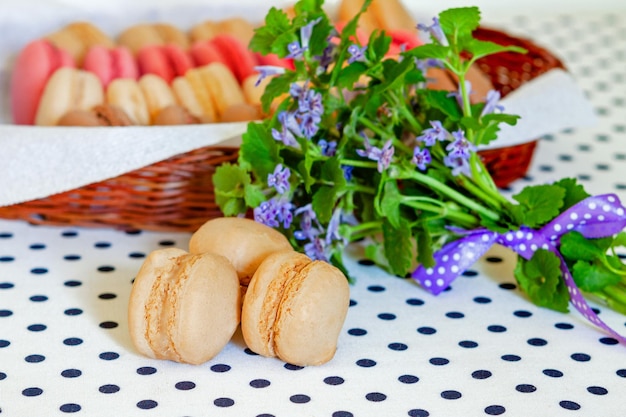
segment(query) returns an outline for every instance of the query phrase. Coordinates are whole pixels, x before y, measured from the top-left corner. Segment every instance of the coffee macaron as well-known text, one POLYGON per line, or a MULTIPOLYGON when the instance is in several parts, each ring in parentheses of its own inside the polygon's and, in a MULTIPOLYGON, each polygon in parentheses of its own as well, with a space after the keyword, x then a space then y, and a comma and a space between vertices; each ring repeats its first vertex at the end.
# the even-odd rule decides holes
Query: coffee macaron
POLYGON ((208 221, 197 230, 192 236, 189 243, 189 251, 196 254, 209 252, 225 256, 231 263, 237 272, 241 285, 247 286, 258 267, 265 258, 274 252, 293 251, 293 248, 285 236, 273 228, 250 219, 234 217, 220 217, 208 221))
POLYGON ((338 339, 346 317, 349 305, 349 284, 343 273, 335 267, 323 261, 312 260, 305 255, 294 251, 274 252, 265 258, 256 271, 249 284, 242 307, 241 326, 245 343, 253 351, 265 357, 276 357, 288 363, 299 366, 320 365, 332 359, 336 351, 338 339))
POLYGON ((131 290, 128 309, 128 321, 130 336, 133 344, 138 352, 150 358, 163 359, 192 364, 201 364, 215 357, 231 339, 239 324, 241 308, 240 289, 236 272, 230 263, 222 256, 209 253, 192 255, 181 249, 173 248, 166 248, 153 251, 148 255, 136 276, 131 290))

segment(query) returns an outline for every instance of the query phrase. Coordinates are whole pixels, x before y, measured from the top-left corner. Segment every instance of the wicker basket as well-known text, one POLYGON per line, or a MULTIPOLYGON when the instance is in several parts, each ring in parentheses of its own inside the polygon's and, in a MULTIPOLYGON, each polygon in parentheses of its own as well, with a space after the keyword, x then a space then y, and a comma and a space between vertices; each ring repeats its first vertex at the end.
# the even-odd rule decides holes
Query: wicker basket
MULTIPOLYGON (((0 218, 23 220, 33 224, 90 227, 102 227, 126 230, 143 230, 193 232, 208 219, 220 216, 221 212, 215 202, 211 178, 217 165, 237 159, 237 148, 213 147, 201 148, 145 167, 114 178, 46 198, 0 208, 0 218)), ((528 54, 503 53, 487 57, 479 61, 480 66, 503 96, 527 81, 550 69, 562 66, 561 62, 549 52, 528 40, 514 37, 500 31, 480 27, 475 34, 477 38, 502 44, 522 46, 528 50, 528 54)), ((532 142, 512 147, 481 151, 481 156, 498 186, 503 187, 526 174, 537 141, 532 142)))

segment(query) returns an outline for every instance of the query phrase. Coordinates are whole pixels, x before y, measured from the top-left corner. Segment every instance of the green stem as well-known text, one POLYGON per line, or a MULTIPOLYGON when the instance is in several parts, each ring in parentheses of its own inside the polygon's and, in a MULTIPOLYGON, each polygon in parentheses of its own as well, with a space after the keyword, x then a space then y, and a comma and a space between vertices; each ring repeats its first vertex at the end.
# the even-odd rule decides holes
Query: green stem
POLYGON ((490 206, 497 210, 501 210, 501 204, 499 199, 495 199, 488 193, 484 191, 481 187, 476 185, 468 178, 464 176, 459 176, 457 180, 464 188, 490 206))
POLYGON ((372 168, 377 169, 377 162, 371 161, 364 161, 348 159, 342 159, 341 161, 341 165, 345 165, 349 166, 365 168, 372 168))
POLYGON ((465 226, 473 227, 477 225, 477 221, 475 217, 470 214, 455 210, 449 209, 446 205, 440 204, 436 204, 436 205, 415 201, 409 197, 403 199, 401 203, 412 208, 437 214, 443 218, 447 218, 462 224, 465 226))
POLYGON ((452 188, 442 183, 436 179, 425 174, 420 173, 416 171, 405 171, 397 176, 400 178, 411 178, 449 197, 460 204, 478 213, 491 220, 496 221, 500 220, 500 215, 478 203, 474 199, 469 198, 452 188))
POLYGON ((382 220, 377 221, 372 221, 351 226, 347 227, 348 231, 348 241, 355 241, 364 237, 370 236, 374 232, 376 232, 380 230, 382 226, 382 220))
POLYGON ((363 116, 360 116, 358 119, 360 123, 371 130, 375 133, 382 138, 385 138, 390 134, 373 123, 370 120, 363 116))
POLYGON ((617 269, 612 266, 607 260, 605 256, 604 256, 600 258, 603 265, 604 266, 610 271, 617 275, 624 276, 626 277, 626 270, 617 269))
POLYGON ((614 285, 612 285, 604 288, 598 295, 606 301, 609 307, 623 314, 626 314, 626 293, 621 289, 614 285))

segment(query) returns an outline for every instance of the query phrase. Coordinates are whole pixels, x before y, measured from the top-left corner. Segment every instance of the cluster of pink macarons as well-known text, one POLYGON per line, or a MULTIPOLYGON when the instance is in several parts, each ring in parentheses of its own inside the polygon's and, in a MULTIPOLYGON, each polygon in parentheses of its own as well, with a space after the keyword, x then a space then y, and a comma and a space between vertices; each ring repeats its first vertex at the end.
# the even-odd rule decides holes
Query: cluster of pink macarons
MULTIPOLYGON (((114 126, 180 124, 245 121, 263 118, 260 102, 267 81, 258 85, 258 74, 254 67, 267 65, 293 68, 292 60, 279 58, 275 55, 263 55, 249 51, 247 44, 253 35, 253 25, 241 19, 234 18, 223 22, 222 26, 207 21, 192 28, 190 36, 169 24, 139 24, 126 30, 114 41, 89 22, 75 22, 46 37, 32 41, 19 52, 13 71, 11 86, 11 104, 14 124, 49 126, 114 126)), ((403 30, 389 30, 392 40, 389 54, 397 55, 403 46, 410 48, 420 44, 416 34, 403 30)), ((354 41, 365 45, 368 41, 367 31, 358 30, 354 41)), ((342 23, 337 23, 338 32, 343 29, 342 23)))
POLYGON ((136 50, 121 44, 92 44, 78 58, 53 39, 42 38, 32 41, 21 50, 17 57, 11 82, 11 101, 14 124, 51 126, 58 125, 64 114, 71 111, 89 112, 97 105, 114 105, 124 111, 133 125, 153 125, 158 112, 166 107, 177 106, 185 109, 188 117, 179 117, 170 124, 248 120, 260 117, 260 89, 255 87, 258 76, 254 68, 259 65, 291 66, 290 60, 252 53, 239 35, 220 33, 208 39, 200 40, 185 48, 175 43, 145 44, 136 50), (211 78, 220 85, 210 92, 211 78), (212 68, 204 75, 205 67, 212 68), (198 72, 188 77, 190 71, 198 72), (141 81, 149 74, 148 81, 141 81), (144 108, 136 109, 137 103, 144 108), (74 97, 65 97, 71 93, 74 97))

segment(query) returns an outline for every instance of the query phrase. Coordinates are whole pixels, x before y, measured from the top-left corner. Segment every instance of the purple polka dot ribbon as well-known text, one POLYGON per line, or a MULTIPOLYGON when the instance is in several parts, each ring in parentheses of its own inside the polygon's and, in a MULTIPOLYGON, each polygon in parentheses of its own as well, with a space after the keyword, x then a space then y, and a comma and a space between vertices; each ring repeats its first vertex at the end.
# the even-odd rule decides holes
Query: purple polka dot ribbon
POLYGON ((626 228, 626 210, 615 194, 606 194, 589 197, 566 210, 539 230, 522 227, 518 230, 504 233, 498 233, 484 228, 461 232, 464 236, 457 240, 446 245, 434 255, 435 266, 431 268, 419 266, 412 275, 426 290, 436 295, 449 286, 453 280, 486 253, 495 242, 506 247, 529 260, 537 249, 549 250, 557 255, 560 261, 560 268, 570 295, 570 301, 584 317, 616 338, 622 343, 626 343, 626 338, 612 329, 602 321, 586 302, 575 282, 563 258, 557 248, 562 235, 571 231, 577 231, 587 238, 600 238, 614 235, 626 228))

